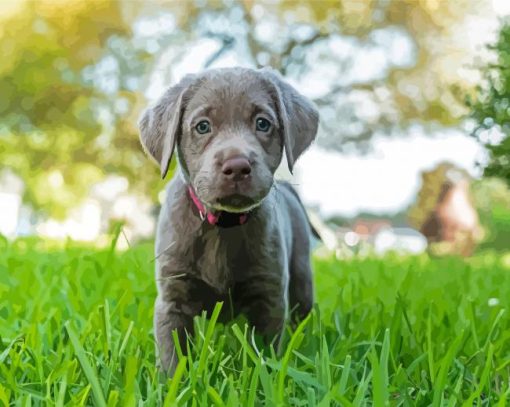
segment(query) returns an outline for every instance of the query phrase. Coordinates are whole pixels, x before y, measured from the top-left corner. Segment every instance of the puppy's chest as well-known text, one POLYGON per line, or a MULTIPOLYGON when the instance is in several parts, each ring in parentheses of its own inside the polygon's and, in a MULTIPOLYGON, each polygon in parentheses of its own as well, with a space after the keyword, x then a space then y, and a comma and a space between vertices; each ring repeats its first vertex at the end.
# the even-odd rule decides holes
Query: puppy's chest
POLYGON ((225 233, 214 229, 205 232, 196 237, 191 243, 192 257, 192 269, 201 279, 220 293, 224 293, 238 281, 244 278, 247 270, 253 265, 255 256, 244 236, 239 233, 225 233))

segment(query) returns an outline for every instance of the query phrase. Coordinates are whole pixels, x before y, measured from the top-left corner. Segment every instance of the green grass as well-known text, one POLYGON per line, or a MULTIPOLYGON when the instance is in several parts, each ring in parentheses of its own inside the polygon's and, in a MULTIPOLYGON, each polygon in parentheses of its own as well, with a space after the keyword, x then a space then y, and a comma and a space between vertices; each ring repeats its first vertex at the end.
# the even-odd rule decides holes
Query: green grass
POLYGON ((400 405, 409 406, 504 405, 509 395, 510 363, 510 322, 508 311, 510 300, 510 267, 495 254, 482 254, 466 262, 456 258, 436 259, 390 255, 381 259, 315 260, 315 279, 318 304, 312 315, 288 335, 282 355, 277 357, 272 350, 254 347, 249 329, 240 324, 220 325, 198 317, 195 322, 197 333, 190 344, 189 356, 181 358, 174 379, 162 379, 155 368, 154 340, 152 334, 152 308, 155 294, 151 245, 142 245, 120 254, 107 250, 99 251, 69 243, 60 247, 37 241, 0 242, 0 405, 82 405, 113 406, 150 405, 259 406, 400 405))

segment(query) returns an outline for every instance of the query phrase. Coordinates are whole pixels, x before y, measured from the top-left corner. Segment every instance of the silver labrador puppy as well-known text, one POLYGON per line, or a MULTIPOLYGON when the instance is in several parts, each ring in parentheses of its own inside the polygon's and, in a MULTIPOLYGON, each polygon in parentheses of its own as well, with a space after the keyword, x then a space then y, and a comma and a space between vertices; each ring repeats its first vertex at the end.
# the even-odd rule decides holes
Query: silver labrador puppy
POLYGON ((166 175, 173 152, 177 152, 179 175, 174 177, 167 186, 167 197, 160 214, 156 239, 156 278, 159 293, 155 305, 154 327, 163 369, 173 371, 176 362, 172 331, 176 329, 184 351, 186 334, 192 330, 192 319, 204 310, 211 311, 217 301, 228 301, 230 305, 223 308, 244 313, 257 332, 267 339, 277 337, 291 311, 301 318, 310 311, 313 303, 313 291, 310 261, 310 228, 306 213, 296 193, 289 184, 274 181, 273 175, 281 161, 284 149, 290 171, 296 160, 315 138, 319 120, 316 108, 271 69, 256 70, 240 68, 210 70, 196 75, 188 75, 168 90, 154 106, 146 110, 139 121, 141 141, 145 149, 160 166, 162 178, 166 175))

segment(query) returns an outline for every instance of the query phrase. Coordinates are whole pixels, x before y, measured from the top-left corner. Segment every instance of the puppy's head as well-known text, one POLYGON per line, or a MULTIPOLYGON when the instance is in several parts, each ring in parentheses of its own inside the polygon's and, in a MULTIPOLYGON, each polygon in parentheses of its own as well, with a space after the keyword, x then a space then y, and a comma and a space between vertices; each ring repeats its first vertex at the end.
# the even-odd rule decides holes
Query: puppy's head
POLYGON ((177 150, 178 158, 185 176, 193 187, 199 199, 212 209, 234 212, 244 212, 258 205, 267 194, 273 183, 273 175, 281 161, 284 148, 290 171, 296 160, 315 138, 318 124, 318 113, 312 104, 271 70, 255 70, 239 68, 208 70, 200 75, 188 75, 176 85, 170 88, 154 106, 145 111, 139 122, 142 145, 160 166, 162 178, 166 175, 173 152, 177 150))

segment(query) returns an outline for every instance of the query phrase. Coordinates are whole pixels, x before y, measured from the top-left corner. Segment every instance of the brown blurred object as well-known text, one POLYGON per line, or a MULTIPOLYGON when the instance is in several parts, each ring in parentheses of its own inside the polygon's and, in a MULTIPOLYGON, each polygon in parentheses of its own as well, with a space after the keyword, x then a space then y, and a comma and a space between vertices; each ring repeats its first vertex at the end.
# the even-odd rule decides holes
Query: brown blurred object
POLYGON ((419 195, 417 205, 409 212, 412 220, 413 210, 416 214, 420 201, 427 200, 429 204, 433 201, 433 207, 420 209, 427 209, 421 215, 423 221, 419 227, 420 232, 427 238, 431 252, 435 254, 455 254, 463 256, 471 256, 482 234, 478 215, 474 207, 470 193, 470 177, 466 172, 448 163, 443 163, 433 170, 423 174, 423 185, 419 195), (426 184, 435 183, 435 187, 426 184), (436 187, 439 182, 439 188, 436 187))
POLYGON ((470 256, 473 252, 481 236, 481 228, 477 213, 472 202, 469 189, 470 185, 470 181, 467 175, 461 171, 452 168, 446 171, 446 179, 441 187, 441 191, 435 207, 424 223, 420 230, 427 239, 432 250, 438 254, 458 254, 462 256, 470 256))

